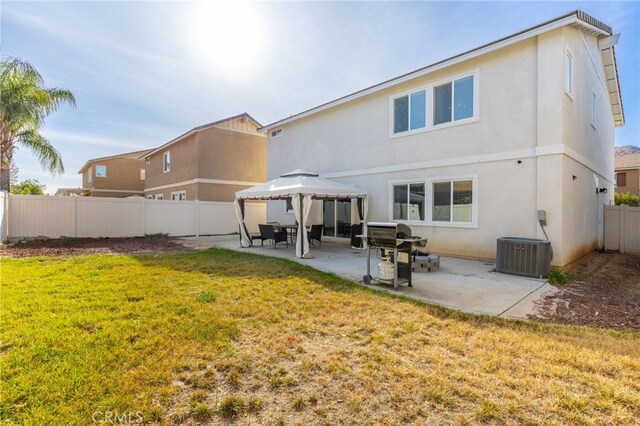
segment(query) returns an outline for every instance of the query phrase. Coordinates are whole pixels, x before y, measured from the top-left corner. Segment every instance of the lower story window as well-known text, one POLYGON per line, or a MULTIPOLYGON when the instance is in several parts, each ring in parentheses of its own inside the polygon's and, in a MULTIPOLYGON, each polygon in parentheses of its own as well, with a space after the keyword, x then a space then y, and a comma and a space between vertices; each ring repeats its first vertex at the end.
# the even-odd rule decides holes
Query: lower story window
POLYGON ((177 201, 181 201, 186 200, 186 191, 181 191, 177 192, 172 192, 171 195, 171 200, 177 201))
POLYGON ((423 221, 425 218, 425 183, 409 183, 407 184, 401 184, 393 185, 393 220, 406 220, 423 221))
POLYGON ((432 222, 471 223, 473 216, 473 180, 449 180, 434 182, 433 181, 432 222))

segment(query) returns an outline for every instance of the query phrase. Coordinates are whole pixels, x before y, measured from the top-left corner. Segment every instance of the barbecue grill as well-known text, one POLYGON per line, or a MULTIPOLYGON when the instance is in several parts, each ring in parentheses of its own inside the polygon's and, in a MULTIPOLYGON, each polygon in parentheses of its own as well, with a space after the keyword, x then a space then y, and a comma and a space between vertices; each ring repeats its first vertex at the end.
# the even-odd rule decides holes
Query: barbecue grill
POLYGON ((413 244, 426 241, 426 239, 416 236, 412 236, 412 232, 410 227, 406 225, 398 223, 391 223, 371 222, 367 224, 367 235, 362 238, 366 238, 368 244, 367 251, 367 273, 363 277, 363 283, 368 284, 375 280, 376 281, 386 283, 392 283, 396 289, 400 282, 407 282, 409 287, 412 287, 412 248, 413 244), (379 250, 383 260, 379 266, 379 276, 374 279, 371 275, 370 258, 372 249, 379 250), (392 261, 393 271, 390 271, 391 265, 392 261), (393 272, 389 275, 386 275, 387 272, 393 272))

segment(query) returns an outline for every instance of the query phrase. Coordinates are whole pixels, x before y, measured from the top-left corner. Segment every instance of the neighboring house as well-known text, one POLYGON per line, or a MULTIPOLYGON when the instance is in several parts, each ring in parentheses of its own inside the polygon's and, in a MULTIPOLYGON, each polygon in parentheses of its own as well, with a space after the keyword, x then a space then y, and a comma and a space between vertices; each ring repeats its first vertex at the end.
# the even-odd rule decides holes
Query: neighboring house
POLYGON ((83 195, 87 196, 102 197, 113 197, 122 198, 137 195, 141 196, 144 194, 145 182, 145 167, 144 162, 139 158, 150 150, 143 150, 111 156, 87 160, 86 164, 78 172, 82 174, 82 183, 83 195))
POLYGON ((257 130, 261 125, 248 114, 244 113, 239 115, 197 127, 161 146, 150 151, 141 157, 145 164, 146 172, 145 196, 150 199, 218 201, 231 202, 235 197, 235 192, 264 182, 266 178, 266 135, 257 130))
POLYGON ((57 196, 83 196, 85 192, 86 191, 81 188, 58 188, 54 195, 57 196))
POLYGON ((617 157, 615 159, 615 172, 616 192, 621 193, 631 193, 640 196, 640 153, 635 153, 617 157))
MULTIPOLYGON (((614 50, 617 40, 610 27, 578 10, 513 35, 302 112, 264 127, 268 134, 268 179, 297 168, 320 172, 321 176, 366 189, 369 194, 369 221, 398 221, 412 226, 414 233, 429 238, 428 248, 438 253, 477 258, 496 258, 496 238, 506 236, 546 238, 538 220, 538 210, 546 213, 546 232, 553 246, 553 265, 564 266, 599 246, 602 239, 603 204, 611 202, 614 190, 614 128, 625 125, 614 50)), ((350 200, 317 202, 310 220, 325 224, 325 236, 340 239, 340 222, 353 223, 357 216, 350 200)), ((269 202, 268 221, 294 222, 284 202, 269 202)))

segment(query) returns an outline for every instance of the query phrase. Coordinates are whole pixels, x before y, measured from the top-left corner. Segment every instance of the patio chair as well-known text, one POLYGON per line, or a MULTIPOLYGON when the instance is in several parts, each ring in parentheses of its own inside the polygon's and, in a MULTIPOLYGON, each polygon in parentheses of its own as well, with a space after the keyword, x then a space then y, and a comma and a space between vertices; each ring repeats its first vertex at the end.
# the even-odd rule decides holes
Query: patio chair
POLYGON ((274 225, 268 224, 259 224, 260 234, 260 238, 262 242, 265 240, 269 240, 273 241, 274 248, 277 248, 277 243, 284 242, 288 248, 288 239, 286 230, 280 230, 276 231, 274 225))
MULTIPOLYGON (((253 245, 253 241, 256 240, 261 240, 261 244, 263 245, 263 240, 261 234, 251 233, 248 232, 248 229, 247 232, 250 239, 253 245)), ((242 240, 242 236, 240 230, 239 232, 239 236, 240 240, 242 240)), ((246 231, 246 226, 245 229, 246 231)))
POLYGON ((310 230, 307 235, 308 235, 308 239, 312 246, 316 247, 313 243, 313 240, 317 240, 319 244, 320 248, 321 246, 321 241, 324 225, 312 225, 310 230))

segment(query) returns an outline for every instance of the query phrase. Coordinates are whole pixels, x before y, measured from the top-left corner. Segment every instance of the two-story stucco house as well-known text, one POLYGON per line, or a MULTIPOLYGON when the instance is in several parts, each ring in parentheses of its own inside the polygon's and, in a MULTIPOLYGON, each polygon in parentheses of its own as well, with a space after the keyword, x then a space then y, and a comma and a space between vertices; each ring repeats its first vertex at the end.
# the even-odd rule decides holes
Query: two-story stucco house
POLYGON ((146 154, 150 150, 144 150, 88 160, 78 173, 82 174, 82 195, 86 196, 103 197, 115 197, 120 198, 132 196, 143 196, 145 185, 145 166, 140 156, 146 154))
POLYGON ((161 146, 150 151, 141 157, 145 164, 146 174, 145 196, 152 199, 218 201, 230 202, 234 200, 235 192, 264 182, 266 178, 266 167, 267 141, 265 133, 257 131, 261 125, 247 113, 239 115, 196 127, 161 146))
MULTIPOLYGON (((553 265, 565 266, 600 245, 604 203, 610 203, 614 190, 614 128, 625 125, 614 50, 617 39, 610 27, 578 10, 513 35, 362 90, 265 126, 268 136, 268 179, 298 168, 319 172, 322 176, 369 191, 369 221, 399 221, 411 226, 414 233, 429 238, 429 249, 443 254, 490 259, 496 256, 496 238, 507 236, 546 238, 538 218, 541 210, 546 217, 545 231, 553 247, 553 265)), ((328 237, 341 238, 348 235, 336 235, 338 221, 356 222, 350 200, 315 202, 310 220, 324 224, 328 237)), ((270 202, 267 220, 290 221, 284 202, 270 202)))

